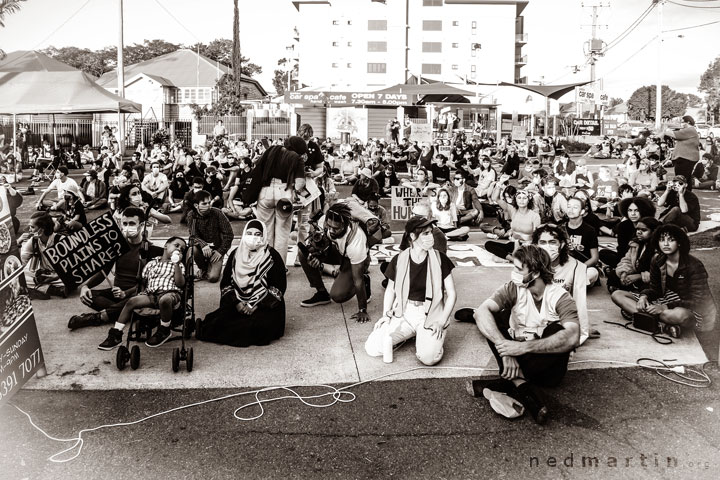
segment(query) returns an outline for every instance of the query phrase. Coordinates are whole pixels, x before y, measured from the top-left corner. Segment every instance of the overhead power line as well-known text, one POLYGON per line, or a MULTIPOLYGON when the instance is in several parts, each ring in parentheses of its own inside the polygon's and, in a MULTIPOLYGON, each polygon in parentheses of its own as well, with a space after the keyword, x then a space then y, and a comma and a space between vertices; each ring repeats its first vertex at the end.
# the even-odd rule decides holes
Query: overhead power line
POLYGON ((668 32, 672 32, 691 29, 698 28, 714 24, 716 24, 720 23, 720 19, 719 21, 715 21, 693 26, 684 27, 673 29, 668 30, 664 30, 663 33, 668 32))
POLYGON ((154 0, 156 4, 158 4, 172 19, 186 31, 193 37, 197 40, 198 43, 202 43, 200 39, 190 30, 171 13, 159 0, 154 0))
POLYGON ((716 6, 706 6, 690 5, 674 2, 676 1, 668 0, 668 4, 669 3, 683 7, 699 9, 720 9, 720 5, 716 6))
POLYGON ((628 36, 633 30, 639 26, 650 13, 655 6, 656 6, 656 2, 653 1, 640 15, 637 19, 630 24, 623 32, 614 39, 608 43, 601 53, 603 54, 618 44, 628 36))
POLYGON ((619 64, 611 70, 603 75, 603 79, 620 68, 633 58, 643 50, 655 40, 659 37, 656 35, 653 37, 639 49, 632 54, 619 64))

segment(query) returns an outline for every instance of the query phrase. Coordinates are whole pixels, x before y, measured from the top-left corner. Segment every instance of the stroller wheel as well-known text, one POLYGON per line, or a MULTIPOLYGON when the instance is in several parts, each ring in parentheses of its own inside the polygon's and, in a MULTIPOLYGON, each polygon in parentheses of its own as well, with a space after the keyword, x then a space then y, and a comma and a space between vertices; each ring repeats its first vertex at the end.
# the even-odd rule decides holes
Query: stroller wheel
POLYGON ((138 346, 134 345, 131 350, 130 353, 130 365, 133 370, 139 369, 138 368, 140 364, 140 350, 138 346))
POLYGON ((130 358, 130 354, 126 346, 122 345, 118 347, 116 358, 116 365, 119 370, 124 370, 127 365, 127 363, 130 358))
POLYGON ((176 348, 173 349, 172 358, 172 368, 173 372, 177 373, 179 371, 180 355, 180 349, 176 347, 176 348))
POLYGON ((186 362, 186 367, 188 372, 191 372, 193 368, 193 348, 189 347, 187 351, 186 362))
POLYGON ((668 335, 673 338, 680 338, 681 334, 681 330, 679 326, 675 325, 666 325, 665 329, 668 335))

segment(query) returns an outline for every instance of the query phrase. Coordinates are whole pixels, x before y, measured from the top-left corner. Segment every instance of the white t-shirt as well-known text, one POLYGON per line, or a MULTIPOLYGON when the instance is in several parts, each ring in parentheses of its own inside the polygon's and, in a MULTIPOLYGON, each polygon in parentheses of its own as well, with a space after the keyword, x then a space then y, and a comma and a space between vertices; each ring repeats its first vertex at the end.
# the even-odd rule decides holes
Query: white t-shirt
MULTIPOLYGON (((368 254, 367 241, 367 237, 362 229, 358 224, 357 230, 350 242, 348 244, 348 238, 352 231, 352 227, 348 228, 347 232, 341 237, 337 239, 331 239, 337 248, 341 255, 345 255, 350 260, 351 264, 355 265, 363 263, 366 259, 368 254)), ((324 225, 325 217, 323 216, 317 224, 323 229, 324 225)))
POLYGON ((66 191, 71 190, 76 193, 79 192, 79 187, 77 183, 72 179, 67 176, 64 183, 59 179, 54 179, 48 187, 48 190, 53 190, 51 189, 56 188, 58 193, 58 199, 63 200, 66 191))

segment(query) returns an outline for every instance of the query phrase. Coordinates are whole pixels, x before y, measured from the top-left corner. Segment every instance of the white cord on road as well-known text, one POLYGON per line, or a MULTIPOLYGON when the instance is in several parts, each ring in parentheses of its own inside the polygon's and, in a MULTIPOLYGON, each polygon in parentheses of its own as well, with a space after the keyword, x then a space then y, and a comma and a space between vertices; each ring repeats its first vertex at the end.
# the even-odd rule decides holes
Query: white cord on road
MULTIPOLYGON (((58 442, 74 442, 71 446, 47 458, 52 463, 65 463, 76 459, 81 453, 85 442, 83 434, 109 428, 135 425, 163 415, 190 408, 246 395, 254 395, 255 401, 243 405, 234 410, 233 417, 242 421, 252 421, 261 418, 265 412, 264 404, 287 399, 297 399, 305 405, 314 408, 326 408, 341 403, 352 403, 357 397, 349 389, 387 378, 421 370, 459 370, 481 372, 499 370, 495 368, 466 367, 454 366, 422 366, 386 374, 338 388, 331 385, 287 386, 268 387, 256 390, 230 394, 169 409, 132 421, 97 426, 80 430, 75 438, 57 438, 47 433, 35 423, 29 414, 13 403, 10 404, 27 417, 31 425, 49 439, 58 442), (328 392, 312 395, 302 395, 297 392, 296 388, 326 388, 328 392), (286 391, 290 395, 264 399, 259 398, 262 393, 276 390, 286 391), (260 409, 258 414, 246 417, 238 415, 240 411, 257 405, 260 409), (325 397, 331 397, 332 401, 321 403, 315 402, 325 397), (67 458, 57 458, 76 449, 73 455, 67 458)), ((611 360, 582 360, 569 362, 569 365, 590 363, 599 364, 611 364, 637 366, 654 371, 667 380, 694 388, 706 388, 710 386, 711 380, 705 372, 677 366, 673 367, 660 360, 641 358, 636 363, 611 360), (660 372, 672 373, 688 382, 674 379, 660 372), (659 364, 655 366, 639 363, 643 361, 650 361, 659 364), (682 375, 689 372, 696 377, 682 375)))

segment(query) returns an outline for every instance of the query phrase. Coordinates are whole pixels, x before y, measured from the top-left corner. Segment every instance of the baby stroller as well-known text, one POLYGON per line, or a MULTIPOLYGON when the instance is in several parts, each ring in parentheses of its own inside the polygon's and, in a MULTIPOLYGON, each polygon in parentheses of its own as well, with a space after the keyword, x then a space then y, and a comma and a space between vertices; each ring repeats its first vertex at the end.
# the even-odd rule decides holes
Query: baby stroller
MULTIPOLYGON (((185 260, 185 284, 180 305, 174 309, 171 322, 171 330, 179 334, 171 337, 167 341, 181 340, 181 346, 173 348, 172 355, 172 372, 179 372, 180 362, 184 360, 188 373, 193 370, 193 348, 185 346, 185 340, 190 338, 195 328, 194 281, 194 272, 192 271, 193 259, 190 253, 185 260)), ((140 349, 138 345, 130 346, 130 342, 144 342, 152 335, 152 331, 160 325, 160 310, 156 308, 141 308, 133 311, 131 316, 125 345, 119 345, 116 356, 116 365, 119 370, 125 369, 128 364, 134 370, 140 367, 140 349)), ((145 262, 140 262, 140 270, 141 272, 145 262)), ((142 285, 142 281, 140 278, 138 283, 142 285)))

